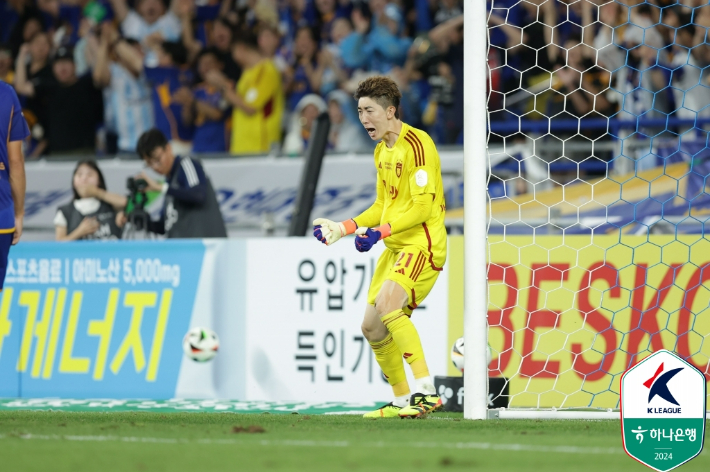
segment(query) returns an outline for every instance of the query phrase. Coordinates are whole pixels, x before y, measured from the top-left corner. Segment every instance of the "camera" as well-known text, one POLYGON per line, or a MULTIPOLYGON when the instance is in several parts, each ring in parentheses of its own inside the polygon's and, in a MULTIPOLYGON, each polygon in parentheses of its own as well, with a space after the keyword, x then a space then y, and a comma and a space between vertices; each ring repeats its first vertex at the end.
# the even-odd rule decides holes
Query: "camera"
MULTIPOLYGON (((149 216, 145 210, 145 206, 147 202, 147 198, 145 191, 148 186, 147 181, 143 179, 137 179, 133 177, 129 177, 126 183, 126 187, 129 193, 126 206, 125 213, 130 225, 131 232, 147 230, 149 216)), ((124 231, 124 239, 131 239, 128 234, 124 231)))
POLYGON ((139 193, 143 193, 147 187, 147 182, 143 179, 137 179, 133 177, 128 177, 127 181, 126 186, 131 195, 139 193))

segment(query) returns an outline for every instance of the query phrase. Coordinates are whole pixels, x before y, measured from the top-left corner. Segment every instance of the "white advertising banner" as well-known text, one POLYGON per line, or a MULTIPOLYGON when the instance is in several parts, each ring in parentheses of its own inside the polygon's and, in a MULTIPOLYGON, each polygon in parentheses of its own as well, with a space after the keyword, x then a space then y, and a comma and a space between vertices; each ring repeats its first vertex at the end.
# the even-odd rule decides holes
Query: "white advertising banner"
MULTIPOLYGON (((368 254, 355 251, 352 237, 328 248, 311 238, 247 240, 246 273, 246 399, 278 401, 331 401, 362 402, 385 401, 391 397, 391 391, 360 328, 367 301, 368 288, 378 257, 384 249, 384 244, 378 244, 368 254)), ((427 299, 413 314, 412 319, 418 329, 432 375, 445 375, 449 361, 447 345, 448 292, 448 273, 445 268, 427 299)), ((409 367, 405 365, 412 389, 414 385, 409 367)))
MULTIPOLYGON (((261 225, 265 213, 273 214, 275 225, 282 227, 287 225, 296 196, 304 160, 300 158, 259 157, 255 158, 232 158, 203 160, 205 168, 215 188, 225 220, 230 227, 253 227, 261 225)), ((324 160, 314 205, 314 214, 335 219, 344 219, 354 216, 369 206, 375 200, 376 186, 375 170, 372 155, 328 156, 324 160)), ((53 228, 52 222, 58 207, 70 201, 72 196, 71 183, 75 162, 29 162, 27 166, 26 226, 30 228, 53 228)), ((137 160, 99 160, 99 165, 105 177, 108 190, 117 193, 125 194, 127 177, 137 174, 144 168, 143 163, 137 160)), ((460 174, 463 168, 463 151, 441 152, 442 169, 449 207, 453 208, 462 195, 460 174)))

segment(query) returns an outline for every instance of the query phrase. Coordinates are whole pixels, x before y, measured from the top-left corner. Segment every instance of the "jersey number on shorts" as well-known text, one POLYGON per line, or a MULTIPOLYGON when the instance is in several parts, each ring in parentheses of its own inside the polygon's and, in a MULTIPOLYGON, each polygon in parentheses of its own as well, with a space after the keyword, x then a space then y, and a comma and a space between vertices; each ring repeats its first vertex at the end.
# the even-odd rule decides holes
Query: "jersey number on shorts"
POLYGON ((405 276, 407 271, 411 264, 411 269, 409 272, 409 276, 412 281, 417 281, 417 279, 421 273, 425 265, 426 259, 424 255, 420 252, 418 254, 412 266, 412 262, 415 254, 402 251, 399 256, 394 266, 396 268, 402 266, 403 260, 405 266, 395 271, 405 276))

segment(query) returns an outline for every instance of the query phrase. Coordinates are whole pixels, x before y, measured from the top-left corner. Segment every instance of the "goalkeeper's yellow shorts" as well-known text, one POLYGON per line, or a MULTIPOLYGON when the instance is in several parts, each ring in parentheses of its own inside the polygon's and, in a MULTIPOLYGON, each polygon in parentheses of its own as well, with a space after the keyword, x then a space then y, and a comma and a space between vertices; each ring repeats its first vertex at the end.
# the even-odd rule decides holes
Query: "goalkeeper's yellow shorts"
POLYGON ((434 266, 431 254, 427 249, 419 246, 406 246, 397 252, 386 248, 378 260, 368 293, 368 303, 374 305, 377 296, 385 280, 392 280, 405 289, 408 295, 408 304, 404 310, 409 316, 415 308, 422 303, 433 287, 442 269, 434 266))

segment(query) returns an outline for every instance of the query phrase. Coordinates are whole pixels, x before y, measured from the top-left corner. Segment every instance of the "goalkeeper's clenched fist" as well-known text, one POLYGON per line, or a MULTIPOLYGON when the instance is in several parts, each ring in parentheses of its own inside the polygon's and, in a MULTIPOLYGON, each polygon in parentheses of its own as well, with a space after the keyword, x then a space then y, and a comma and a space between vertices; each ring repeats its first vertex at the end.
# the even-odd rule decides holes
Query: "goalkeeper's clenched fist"
POLYGON ((318 218, 313 221, 314 229, 313 235, 324 244, 331 245, 336 242, 344 236, 354 233, 357 228, 357 224, 351 219, 339 223, 323 218, 318 218))

